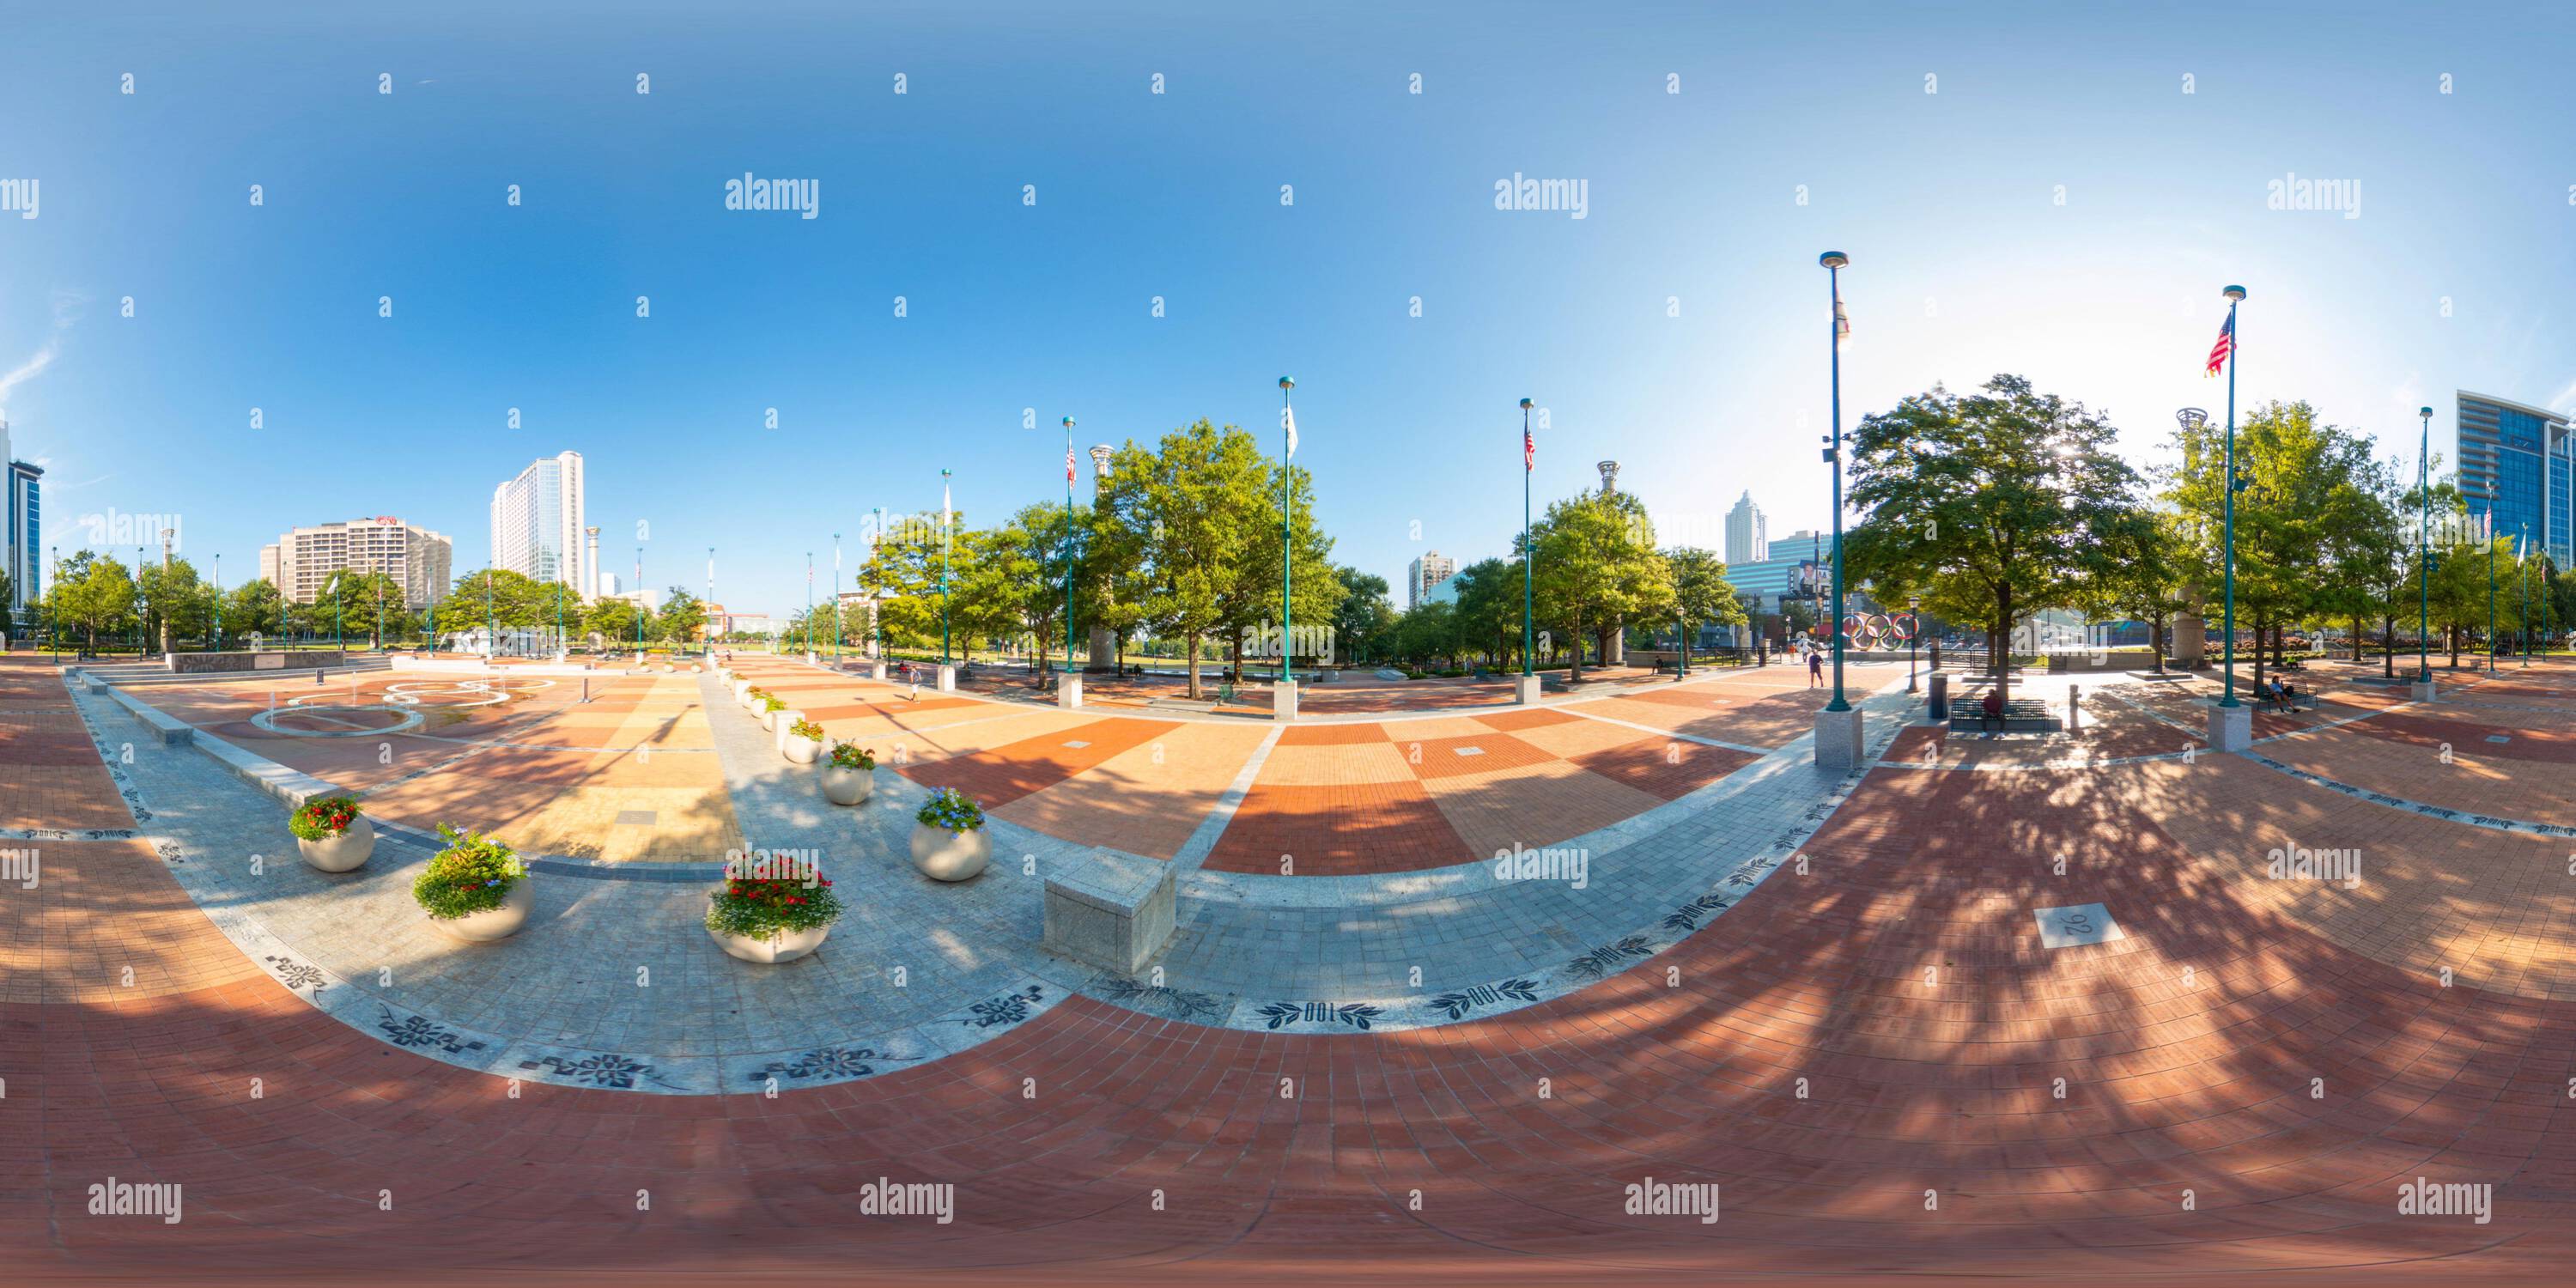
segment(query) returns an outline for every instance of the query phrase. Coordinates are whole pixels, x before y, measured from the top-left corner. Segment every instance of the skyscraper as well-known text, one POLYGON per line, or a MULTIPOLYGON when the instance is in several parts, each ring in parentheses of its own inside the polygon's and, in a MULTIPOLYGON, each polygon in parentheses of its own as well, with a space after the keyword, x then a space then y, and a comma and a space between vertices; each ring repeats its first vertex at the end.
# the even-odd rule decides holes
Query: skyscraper
POLYGON ((296 528, 282 535, 278 543, 261 548, 261 570, 287 602, 312 603, 332 573, 346 569, 361 573, 382 572, 403 589, 405 606, 417 610, 444 596, 451 587, 452 539, 388 515, 367 519, 296 528))
POLYGON ((1456 568, 1455 560, 1441 555, 1433 549, 1409 564, 1407 583, 1407 609, 1412 609, 1423 603, 1431 589, 1454 576, 1456 568))
POLYGON ((2470 516, 2483 518, 2491 509, 2497 535, 2516 534, 2525 530, 2564 567, 2571 561, 2571 545, 2576 545, 2576 513, 2571 513, 2571 454, 2576 448, 2568 416, 2480 394, 2456 391, 2457 479, 2470 516))
POLYGON ((5 530, 0 530, 0 568, 5 568, 10 584, 8 608, 17 611, 42 598, 44 569, 42 565, 40 495, 41 467, 13 459, 6 420, 0 418, 0 483, 5 483, 5 502, 0 502, 0 511, 5 511, 5 530))
POLYGON ((1724 557, 1729 566, 1761 562, 1769 558, 1766 515, 1751 501, 1748 489, 1728 514, 1726 520, 1724 557))
POLYGON ((585 599, 596 598, 596 571, 585 557, 583 461, 579 453, 568 451, 530 463, 516 477, 495 487, 491 507, 492 567, 517 572, 541 582, 564 581, 585 599))

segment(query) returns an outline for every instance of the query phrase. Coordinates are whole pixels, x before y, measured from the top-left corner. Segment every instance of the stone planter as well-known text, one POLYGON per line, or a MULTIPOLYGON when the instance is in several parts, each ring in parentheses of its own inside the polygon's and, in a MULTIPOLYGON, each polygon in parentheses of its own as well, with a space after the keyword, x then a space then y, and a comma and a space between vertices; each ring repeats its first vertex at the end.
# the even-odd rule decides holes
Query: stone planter
POLYGON ((371 855, 376 833, 369 818, 361 815, 352 820, 338 837, 319 841, 296 838, 302 860, 317 870, 329 873, 341 873, 354 870, 363 865, 371 855))
POLYGON ((873 771, 827 765, 821 776, 822 789, 828 800, 837 805, 854 806, 863 804, 871 797, 873 788, 873 771))
POLYGON ((784 739, 782 749, 785 759, 792 763, 800 765, 810 765, 815 763, 822 753, 824 745, 821 739, 795 736, 791 733, 784 739))
POLYGON ((512 885, 500 906, 451 919, 431 918, 431 924, 444 934, 458 941, 476 943, 497 941, 515 934, 526 922, 533 905, 532 882, 523 876, 512 885))
POLYGON ((800 931, 784 931, 775 937, 759 938, 727 934, 710 929, 709 934, 728 955, 739 960, 760 964, 775 964, 791 961, 812 953, 829 937, 830 925, 800 931))
POLYGON ((917 823, 910 840, 911 856, 917 868, 928 877, 945 882, 965 881, 979 875, 987 866, 992 848, 988 830, 980 828, 956 834, 927 824, 917 823))
POLYGON ((779 727, 777 723, 779 716, 783 714, 783 710, 764 710, 759 713, 759 718, 763 729, 774 733, 779 727))
POLYGON ((732 694, 737 703, 746 701, 747 690, 752 686, 750 681, 737 679, 731 682, 732 694))

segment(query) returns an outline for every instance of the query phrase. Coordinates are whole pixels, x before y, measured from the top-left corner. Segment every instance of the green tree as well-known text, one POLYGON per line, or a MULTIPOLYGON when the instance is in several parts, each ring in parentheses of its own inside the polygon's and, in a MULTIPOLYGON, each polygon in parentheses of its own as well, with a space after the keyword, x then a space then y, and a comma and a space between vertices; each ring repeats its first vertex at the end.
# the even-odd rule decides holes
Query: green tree
POLYGON ((1479 649, 1489 662, 1499 666, 1506 657, 1517 655, 1523 606, 1518 563, 1490 557, 1461 568, 1453 575, 1449 633, 1450 646, 1479 649))
POLYGON ((1383 578, 1346 565, 1336 569, 1336 576, 1347 592, 1332 618, 1335 635, 1352 662, 1380 658, 1387 632, 1393 627, 1397 616, 1391 604, 1389 583, 1383 578))
POLYGON ((2025 377, 1998 374, 1977 393, 1959 397, 1940 387, 1903 399, 1894 410, 1864 417, 1853 439, 1851 503, 1865 518, 1845 536, 1846 575, 1862 582, 1920 587, 1926 606, 1943 619, 1983 626, 1990 666, 2009 697, 2008 636, 2018 620, 2041 610, 2071 606, 2085 582, 2109 575, 2108 539, 2136 505, 2137 475, 2112 451, 2115 427, 2080 404, 2037 393, 2025 377))
POLYGON ((1640 501, 1627 493, 1586 493, 1552 503, 1529 537, 1535 553, 1534 594, 1537 620, 1560 626, 1573 645, 1570 679, 1581 679, 1582 641, 1589 637, 1606 644, 1610 632, 1626 621, 1672 620, 1675 602, 1670 569, 1656 545, 1653 526, 1640 501))
POLYGON ((1671 573, 1675 609, 1679 623, 1680 672, 1687 673, 1691 638, 1702 625, 1737 626, 1747 623, 1747 615, 1728 576, 1727 564, 1714 552, 1696 547, 1682 547, 1666 551, 1664 556, 1671 573))
MULTIPOLYGON (((1258 628, 1275 630, 1281 623, 1283 531, 1288 535, 1287 548, 1294 550, 1293 575, 1288 578, 1290 616, 1311 626, 1329 627, 1346 592, 1330 559, 1333 542, 1318 527, 1311 473, 1301 467, 1286 467, 1264 458, 1258 508, 1241 562, 1226 599, 1225 625, 1234 667, 1240 672, 1245 634, 1258 628), (1284 486, 1295 521, 1284 526, 1280 510, 1284 486)), ((1292 648, 1282 644, 1283 663, 1292 648)))
POLYGON ((705 604, 684 587, 674 585, 669 587, 655 623, 659 638, 677 645, 695 643, 706 621, 705 604))
POLYGON ((1110 513, 1136 546, 1137 621, 1147 629, 1184 645, 1188 693, 1193 699, 1202 696, 1199 668, 1200 643, 1242 611, 1242 566, 1259 556, 1257 545, 1266 534, 1261 520, 1274 512, 1261 495, 1269 471, 1251 435, 1233 425, 1220 428, 1204 419, 1166 434, 1154 450, 1129 441, 1115 452, 1107 490, 1110 513))
POLYGON ((273 641, 282 634, 284 624, 279 592, 272 583, 263 578, 244 582, 227 594, 223 617, 227 637, 247 637, 257 632, 265 640, 273 641))
POLYGON ((84 632, 86 651, 95 652, 101 631, 113 636, 135 627, 138 589, 131 573, 121 561, 82 550, 58 564, 47 602, 50 619, 65 628, 84 632))

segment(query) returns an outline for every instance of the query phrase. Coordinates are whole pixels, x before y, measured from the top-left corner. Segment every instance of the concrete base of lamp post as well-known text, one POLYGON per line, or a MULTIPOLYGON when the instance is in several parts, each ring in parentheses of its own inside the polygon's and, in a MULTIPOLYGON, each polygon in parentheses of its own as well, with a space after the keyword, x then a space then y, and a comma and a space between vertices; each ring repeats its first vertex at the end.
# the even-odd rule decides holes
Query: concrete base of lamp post
POLYGON ((1847 770, 1857 767, 1863 759, 1864 714, 1858 707, 1841 711, 1819 710, 1814 723, 1814 763, 1820 768, 1847 770))
POLYGON ((2437 700, 2436 682, 2428 678, 2410 682, 2409 691, 2411 700, 2417 702, 2432 702, 2437 700))
POLYGON ((956 688, 956 667, 952 664, 942 664, 937 668, 936 691, 944 693, 954 692, 956 688))
POLYGON ((2212 750, 2219 752, 2237 752, 2246 750, 2251 744, 2251 706, 2243 705, 2229 707, 2213 704, 2208 711, 2208 741, 2212 750))
POLYGON ((1541 677, 1533 674, 1514 677, 1515 704, 1523 705, 1535 705, 1539 703, 1542 690, 1541 677))
POLYGON ((1057 706, 1069 710, 1081 708, 1082 704, 1082 675, 1078 672, 1068 671, 1057 676, 1057 706))
POLYGON ((1292 680, 1283 679, 1274 685, 1274 718, 1283 721, 1294 720, 1298 714, 1298 683, 1292 680))
POLYGON ((877 682, 884 682, 887 677, 887 663, 880 659, 871 661, 868 665, 870 679, 877 682))

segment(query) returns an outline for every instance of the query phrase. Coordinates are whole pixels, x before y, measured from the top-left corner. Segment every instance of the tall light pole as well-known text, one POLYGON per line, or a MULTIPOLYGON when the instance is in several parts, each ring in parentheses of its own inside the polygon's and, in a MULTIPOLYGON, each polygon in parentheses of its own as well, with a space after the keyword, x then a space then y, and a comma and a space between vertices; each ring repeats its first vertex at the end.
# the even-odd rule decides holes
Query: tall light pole
POLYGON ((644 643, 645 610, 642 569, 642 551, 640 545, 636 549, 633 612, 636 629, 636 642, 639 664, 643 661, 644 643))
POLYGON ((1831 350, 1831 400, 1832 432, 1824 458, 1831 472, 1833 537, 1832 560, 1832 615, 1834 658, 1834 690, 1826 711, 1839 712, 1851 710, 1844 693, 1845 644, 1842 623, 1844 608, 1844 583, 1842 477, 1840 463, 1839 370, 1839 344, 1845 330, 1838 286, 1839 269, 1850 263, 1847 256, 1839 252, 1825 252, 1818 262, 1828 269, 1832 306, 1829 339, 1831 350))
POLYGON ((701 614, 702 657, 711 657, 716 632, 710 628, 711 624, 705 620, 716 604, 714 587, 715 579, 715 547, 709 547, 706 573, 707 599, 701 614))
POLYGON ((2482 537, 2488 552, 2488 601, 2487 628, 2484 642, 2487 659, 2485 670, 2491 675, 2496 668, 2497 644, 2495 637, 2495 596, 2496 592, 2492 500, 2491 494, 2488 499, 2487 511, 2482 528, 2482 537))
POLYGON ((1920 631, 1919 598, 1909 596, 1907 603, 1908 614, 1913 620, 1907 632, 1909 657, 1908 694, 1917 693, 1916 660, 1916 647, 1920 631))
MULTIPOLYGON (((1102 498, 1105 481, 1112 477, 1114 450, 1109 444, 1094 444, 1087 452, 1095 467, 1094 504, 1096 513, 1102 498)), ((1110 588, 1104 584, 1101 590, 1100 602, 1094 607, 1097 614, 1109 600, 1110 588)), ((1117 659, 1113 658, 1112 673, 1114 677, 1118 669, 1117 659)), ((1101 628, 1094 626, 1095 631, 1101 628)))
POLYGON ((214 591, 213 596, 214 637, 215 651, 222 652, 222 604, 223 600, 220 570, 220 552, 213 556, 214 591))
POLYGON ((2517 544, 2517 562, 2521 591, 2521 611, 2518 621, 2518 634, 2521 638, 2522 668, 2529 665, 2532 635, 2530 613, 2528 563, 2528 523, 2526 519, 2519 526, 2519 538, 2517 544))
POLYGON ((2240 487, 2234 467, 2235 426, 2234 418, 2236 371, 2239 364, 2240 337, 2237 327, 2238 307, 2248 294, 2241 285, 2228 285, 2221 293, 2229 302, 2227 370, 2228 374, 2228 396, 2224 459, 2224 536, 2223 685, 2222 708, 2241 707, 2235 695, 2234 672, 2235 562, 2233 544, 2235 497, 2240 487))
POLYGON ((943 480, 941 597, 942 601, 942 667, 949 666, 951 657, 950 629, 950 614, 951 502, 949 484, 952 471, 944 467, 940 472, 943 480))
POLYGON ((833 558, 835 578, 832 603, 833 610, 832 647, 833 666, 837 671, 839 663, 842 629, 839 611, 840 592, 841 555, 840 544, 841 534, 834 532, 833 537, 833 558))
POLYGON ((813 552, 806 552, 808 562, 807 575, 808 604, 804 617, 804 652, 812 653, 811 627, 813 623, 813 617, 811 612, 814 581, 813 552))
POLYGON ((1524 529, 1522 551, 1524 570, 1524 622, 1523 677, 1534 676, 1534 552, 1531 546, 1531 479, 1534 472, 1534 439, 1531 426, 1532 399, 1524 396, 1519 404, 1524 416, 1524 529))
MULTIPOLYGON (((881 565, 877 594, 871 599, 871 617, 874 660, 882 662, 885 656, 882 639, 882 600, 884 596, 884 571, 881 565)), ((885 536, 885 512, 883 507, 876 507, 874 511, 876 523, 871 542, 871 563, 878 562, 885 536)))
POLYGON ((1074 512, 1073 489, 1076 471, 1076 456, 1072 443, 1072 431, 1076 422, 1072 416, 1061 419, 1065 434, 1065 486, 1067 526, 1063 538, 1065 593, 1066 670, 1071 671, 1075 666, 1074 627, 1074 512))
POLYGON ((1277 382, 1283 396, 1282 541, 1283 577, 1281 650, 1282 684, 1293 686, 1293 467, 1293 459, 1297 441, 1291 393, 1295 384, 1293 378, 1283 375, 1277 382))
POLYGON ((2430 683, 2428 622, 2429 615, 2429 419, 2433 409, 2428 406, 2420 408, 2422 432, 2419 442, 2419 543, 2418 554, 2419 576, 2419 666, 2416 679, 2419 684, 2430 683))

